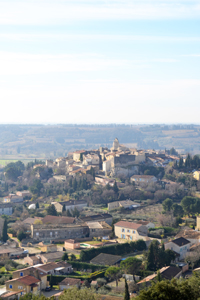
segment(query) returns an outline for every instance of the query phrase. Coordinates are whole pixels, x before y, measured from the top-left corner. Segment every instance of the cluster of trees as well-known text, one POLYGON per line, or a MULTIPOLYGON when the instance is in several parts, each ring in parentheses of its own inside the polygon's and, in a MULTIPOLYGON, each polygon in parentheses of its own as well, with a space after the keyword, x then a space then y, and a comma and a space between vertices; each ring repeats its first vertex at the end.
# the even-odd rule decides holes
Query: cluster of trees
POLYGON ((196 169, 200 168, 200 156, 198 155, 194 155, 193 157, 189 154, 188 154, 186 159, 184 163, 182 156, 181 158, 180 156, 179 162, 177 166, 179 166, 177 167, 181 169, 184 168, 191 168, 196 169))
POLYGON ((141 251, 146 250, 146 243, 142 240, 136 240, 138 241, 128 243, 118 244, 113 245, 104 247, 87 249, 81 250, 80 256, 80 260, 84 262, 87 261, 89 261, 101 253, 113 254, 114 253, 117 255, 121 255, 133 252, 137 250, 137 251, 141 251))
POLYGON ((165 250, 164 248, 164 244, 161 245, 161 248, 158 241, 157 240, 153 240, 155 241, 152 241, 149 247, 149 249, 147 253, 147 269, 153 271, 155 271, 167 265, 167 266, 170 265, 171 261, 172 261, 175 259, 175 255, 173 251, 169 249, 165 250))
POLYGON ((185 196, 181 201, 181 205, 177 204, 178 203, 173 203, 173 200, 169 198, 165 199, 162 204, 164 212, 168 213, 169 212, 173 212, 174 217, 182 217, 184 213, 189 215, 193 213, 200 213, 200 198, 189 196, 185 196))
POLYGON ((69 187, 74 190, 72 191, 74 192, 82 190, 86 190, 90 188, 91 187, 88 181, 87 182, 87 178, 81 177, 80 177, 78 181, 76 178, 76 177, 72 179, 72 177, 70 177, 69 182, 69 187))
POLYGON ((22 175, 24 170, 25 170, 25 165, 20 161, 18 161, 14 163, 9 163, 4 169, 6 179, 14 181, 17 181, 17 178, 22 175))
POLYGON ((134 257, 131 257, 126 259, 120 263, 120 267, 112 266, 107 269, 105 273, 105 277, 110 278, 108 279, 115 280, 116 282, 116 286, 118 286, 118 280, 122 275, 123 273, 128 274, 132 274, 135 280, 134 274, 135 276, 138 272, 142 264, 142 261, 134 257))
POLYGON ((199 288, 200 284, 200 277, 198 274, 194 274, 193 276, 188 279, 172 279, 171 281, 163 280, 159 281, 156 283, 152 284, 152 286, 145 290, 140 291, 140 295, 135 298, 138 300, 153 300, 157 299, 162 300, 198 300, 200 296, 200 292, 199 288))
POLYGON ((184 209, 183 209, 182 205, 176 204, 178 203, 173 203, 173 200, 169 198, 168 198, 164 200, 162 204, 164 212, 166 212, 167 213, 172 211, 175 218, 176 217, 182 217, 184 213, 184 209))

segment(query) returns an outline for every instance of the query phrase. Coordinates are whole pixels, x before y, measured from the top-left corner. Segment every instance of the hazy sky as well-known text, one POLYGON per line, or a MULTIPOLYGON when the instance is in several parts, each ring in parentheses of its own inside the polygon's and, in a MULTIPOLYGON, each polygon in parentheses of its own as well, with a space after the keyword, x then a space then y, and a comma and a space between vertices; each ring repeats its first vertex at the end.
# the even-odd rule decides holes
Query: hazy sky
POLYGON ((1 112, 0 123, 200 123, 199 117, 200 105, 200 0, 98 0, 31 0, 0 0, 0 90, 1 112))

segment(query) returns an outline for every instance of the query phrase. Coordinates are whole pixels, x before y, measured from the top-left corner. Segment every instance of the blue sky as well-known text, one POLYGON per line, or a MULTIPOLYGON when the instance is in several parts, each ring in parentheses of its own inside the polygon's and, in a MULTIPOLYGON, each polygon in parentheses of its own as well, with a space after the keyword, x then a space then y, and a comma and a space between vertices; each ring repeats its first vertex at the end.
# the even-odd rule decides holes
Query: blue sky
POLYGON ((200 1, 168 0, 104 0, 100 1, 68 0, 47 1, 47 0, 22 1, 0 0, 0 91, 1 107, 3 111, 0 123, 181 123, 199 123, 200 92, 200 1))

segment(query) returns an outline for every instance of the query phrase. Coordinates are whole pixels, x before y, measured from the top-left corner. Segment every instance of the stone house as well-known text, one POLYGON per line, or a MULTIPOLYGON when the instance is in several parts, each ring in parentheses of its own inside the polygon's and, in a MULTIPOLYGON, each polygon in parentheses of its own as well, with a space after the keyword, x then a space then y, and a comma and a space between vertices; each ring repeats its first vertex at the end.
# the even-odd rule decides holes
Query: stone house
POLYGON ((41 261, 39 257, 35 256, 29 256, 28 254, 28 256, 24 258, 24 263, 30 265, 28 266, 33 266, 40 263, 41 261))
POLYGON ((114 223, 115 236, 119 237, 117 238, 125 239, 131 241, 135 241, 139 239, 143 239, 143 241, 148 234, 148 230, 146 226, 132 222, 122 221, 120 221, 115 224, 114 223))
POLYGON ((104 214, 92 215, 83 217, 79 217, 80 220, 84 222, 87 222, 87 224, 91 222, 105 222, 110 225, 112 224, 112 219, 113 221, 112 215, 106 213, 104 214))
POLYGON ((41 254, 38 254, 38 258, 39 256, 41 261, 44 265, 44 263, 55 262, 57 260, 61 260, 62 256, 63 256, 63 252, 59 251, 55 252, 53 252, 41 254))
POLYGON ((67 211, 68 210, 70 211, 75 209, 76 207, 76 209, 81 210, 85 207, 87 207, 87 202, 83 201, 70 200, 69 201, 61 202, 54 202, 50 203, 53 204, 55 206, 56 210, 58 213, 63 211, 63 206, 65 206, 65 210, 67 211))
POLYGON ((41 242, 37 245, 40 247, 41 251, 46 253, 49 252, 56 252, 57 250, 57 245, 55 244, 48 244, 46 245, 42 242, 41 242))
POLYGON ((89 228, 90 233, 89 234, 90 237, 106 237, 111 235, 112 231, 112 227, 105 222, 86 222, 89 228))
POLYGON ((53 224, 42 224, 44 225, 36 224, 32 224, 31 227, 31 238, 35 241, 43 241, 60 240, 73 239, 77 238, 81 238, 89 236, 89 230, 88 226, 84 223, 80 224, 57 224, 59 225, 53 224))

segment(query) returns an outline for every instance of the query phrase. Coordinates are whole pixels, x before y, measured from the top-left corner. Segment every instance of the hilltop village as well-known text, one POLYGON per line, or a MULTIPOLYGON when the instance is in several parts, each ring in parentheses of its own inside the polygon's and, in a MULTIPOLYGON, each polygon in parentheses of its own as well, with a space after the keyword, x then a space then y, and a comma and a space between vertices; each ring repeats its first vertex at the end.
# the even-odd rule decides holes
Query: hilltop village
POLYGON ((64 290, 88 288, 90 292, 104 299, 123 299, 124 294, 139 299, 148 299, 141 297, 154 282, 183 278, 184 282, 192 287, 194 276, 199 280, 200 258, 200 156, 180 155, 174 148, 162 151, 135 149, 124 147, 116 138, 111 149, 101 147, 93 150, 78 150, 70 153, 65 157, 43 161, 36 160, 25 165, 20 160, 9 164, 0 172, 0 216, 0 232, 1 236, 0 255, 0 298, 7 300, 16 299, 30 293, 37 295, 42 293, 46 297, 62 297, 64 290))

